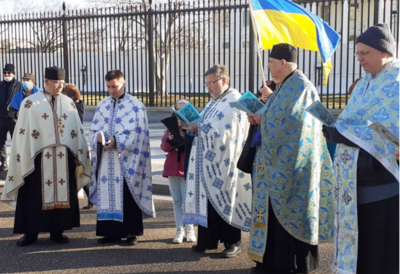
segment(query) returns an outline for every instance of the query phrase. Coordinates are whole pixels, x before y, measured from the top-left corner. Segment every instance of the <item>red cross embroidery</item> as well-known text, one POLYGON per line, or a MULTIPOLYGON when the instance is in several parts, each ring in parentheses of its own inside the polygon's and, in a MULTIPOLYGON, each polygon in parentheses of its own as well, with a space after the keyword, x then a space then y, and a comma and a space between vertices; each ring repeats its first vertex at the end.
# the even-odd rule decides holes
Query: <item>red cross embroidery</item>
POLYGON ((25 129, 22 129, 21 127, 19 134, 20 134, 24 135, 25 133, 25 129))
POLYGON ((45 112, 42 117, 42 119, 43 117, 46 121, 47 119, 49 116, 49 114, 48 116, 45 112))
POLYGON ((47 154, 44 156, 48 159, 52 156, 48 151, 47 154))
POLYGON ((32 134, 30 135, 35 139, 37 139, 40 135, 40 134, 37 130, 33 130, 32 134))
POLYGON ((77 135, 76 131, 74 130, 72 130, 71 133, 71 138, 75 138, 77 135))
POLYGON ((52 183, 49 179, 46 183, 49 187, 52 183))
POLYGON ((62 179, 58 182, 62 185, 65 183, 65 180, 62 179))
POLYGON ((20 154, 15 155, 17 156, 17 162, 20 162, 20 154))
POLYGON ((26 102, 24 106, 24 107, 29 109, 33 104, 33 102, 29 100, 27 101, 26 102))
POLYGON ((87 155, 87 159, 90 159, 90 155, 88 150, 87 155))
POLYGON ((81 134, 84 134, 84 130, 82 129, 80 129, 81 134))
POLYGON ((9 176, 8 179, 10 181, 14 181, 13 176, 9 176))
POLYGON ((63 117, 65 121, 68 117, 65 113, 64 113, 62 116, 62 119, 63 117))
POLYGON ((58 152, 60 153, 56 156, 59 156, 61 158, 65 155, 61 152, 58 152))
POLYGON ((83 149, 79 149, 79 153, 82 154, 83 154, 83 149))
POLYGON ((76 107, 74 103, 72 102, 70 103, 73 108, 76 109, 76 107))

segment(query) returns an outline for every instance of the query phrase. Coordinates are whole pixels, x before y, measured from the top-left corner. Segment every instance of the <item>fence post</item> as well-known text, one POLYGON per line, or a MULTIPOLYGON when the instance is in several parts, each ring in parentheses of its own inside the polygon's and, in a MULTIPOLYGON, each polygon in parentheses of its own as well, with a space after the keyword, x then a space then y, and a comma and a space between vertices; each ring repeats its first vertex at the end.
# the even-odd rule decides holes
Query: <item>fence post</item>
POLYGON ((253 23, 251 19, 248 20, 250 20, 249 29, 249 54, 248 59, 249 57, 249 72, 248 79, 249 83, 248 90, 254 93, 254 88, 255 68, 255 55, 254 48, 255 40, 252 23, 253 25, 253 23))
POLYGON ((149 72, 149 106, 155 106, 154 101, 154 93, 155 95, 154 88, 154 50, 153 31, 152 33, 153 26, 152 13, 152 9, 151 4, 152 6, 152 0, 149 0, 148 19, 148 42, 149 40, 148 47, 148 52, 149 72))
POLYGON ((381 0, 374 0, 374 16, 373 21, 374 23, 373 22, 374 25, 379 23, 379 1, 381 0))
POLYGON ((68 83, 69 83, 69 62, 68 55, 69 57, 68 40, 67 26, 66 13, 66 6, 64 1, 62 5, 63 13, 62 19, 63 29, 62 27, 63 33, 63 54, 64 60, 65 78, 65 82, 68 83))

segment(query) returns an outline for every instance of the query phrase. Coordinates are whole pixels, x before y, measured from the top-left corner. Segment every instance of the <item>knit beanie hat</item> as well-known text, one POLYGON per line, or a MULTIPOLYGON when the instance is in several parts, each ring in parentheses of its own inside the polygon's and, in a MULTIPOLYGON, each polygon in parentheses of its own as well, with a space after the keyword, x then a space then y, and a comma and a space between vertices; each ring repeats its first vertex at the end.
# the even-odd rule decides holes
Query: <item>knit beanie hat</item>
POLYGON ((288 62, 292 62, 297 64, 297 49, 293 46, 289 44, 285 43, 281 43, 273 46, 269 57, 280 60, 284 59, 288 62))
POLYGON ((357 43, 362 43, 383 52, 389 53, 392 57, 395 56, 395 42, 388 25, 385 23, 380 23, 370 27, 357 38, 357 43))
POLYGON ((6 71, 10 72, 14 74, 15 74, 15 66, 12 64, 6 64, 3 70, 3 73, 6 71))

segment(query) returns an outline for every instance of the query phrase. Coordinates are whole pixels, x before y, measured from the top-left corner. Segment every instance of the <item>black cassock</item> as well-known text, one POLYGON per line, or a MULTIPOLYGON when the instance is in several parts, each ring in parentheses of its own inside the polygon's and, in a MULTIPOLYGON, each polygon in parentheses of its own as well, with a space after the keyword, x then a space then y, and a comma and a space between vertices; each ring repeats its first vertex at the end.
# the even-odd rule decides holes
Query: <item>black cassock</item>
POLYGON ((65 230, 70 230, 74 227, 80 227, 79 202, 78 203, 77 186, 75 176, 75 171, 76 167, 73 154, 67 149, 68 153, 69 181, 70 209, 62 209, 42 210, 42 196, 41 161, 42 153, 38 154, 34 161, 35 170, 30 175, 25 178, 25 184, 19 189, 15 214, 14 233, 26 234, 30 233, 47 232, 61 232, 65 230))
MULTIPOLYGON (((97 220, 96 235, 99 236, 114 238, 125 238, 135 236, 139 236, 143 235, 143 217, 142 212, 134 200, 130 192, 125 179, 124 178, 123 197, 123 222, 110 220, 97 220)), ((103 146, 99 143, 98 143, 97 150, 97 158, 100 162, 103 146)), ((97 177, 99 170, 97 168, 96 173, 97 177)), ((97 166, 100 167, 99 163, 97 166)))

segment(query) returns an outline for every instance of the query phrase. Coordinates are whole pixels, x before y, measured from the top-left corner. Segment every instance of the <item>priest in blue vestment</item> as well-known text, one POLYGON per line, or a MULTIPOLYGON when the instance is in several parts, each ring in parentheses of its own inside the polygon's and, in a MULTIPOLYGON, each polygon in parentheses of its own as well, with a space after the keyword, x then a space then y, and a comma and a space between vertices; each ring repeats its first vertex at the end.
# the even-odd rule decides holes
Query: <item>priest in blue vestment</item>
POLYGON ((253 213, 249 257, 257 262, 257 267, 251 271, 255 273, 308 273, 318 267, 318 244, 330 240, 333 235, 334 208, 333 203, 333 167, 324 136, 320 133, 323 124, 304 110, 314 102, 320 100, 316 88, 297 67, 297 49, 290 45, 281 43, 274 46, 270 54, 268 68, 277 87, 267 100, 268 108, 264 114, 248 114, 250 124, 259 124, 261 129, 260 148, 256 154, 253 175, 253 213))
POLYGON ((125 81, 123 73, 118 70, 111 70, 105 76, 106 83, 110 96, 104 99, 99 103, 91 125, 90 136, 92 144, 92 179, 90 187, 90 199, 97 207, 97 219, 96 236, 103 236, 97 242, 101 244, 117 242, 126 237, 128 246, 138 244, 137 236, 143 235, 143 221, 142 214, 155 218, 155 213, 152 195, 152 181, 150 152, 149 131, 146 110, 142 102, 125 92, 125 81))
POLYGON ((213 99, 207 104, 201 113, 203 120, 197 124, 188 125, 186 129, 195 134, 191 145, 186 176, 186 196, 184 204, 184 211, 183 222, 187 224, 198 224, 198 244, 192 247, 195 252, 204 252, 211 249, 217 249, 219 243, 224 243, 225 249, 220 256, 227 258, 235 257, 241 250, 241 231, 249 232, 251 223, 251 177, 237 169, 236 165, 242 151, 248 124, 246 120, 245 113, 235 108, 231 107, 229 103, 235 102, 241 97, 240 93, 229 85, 229 76, 227 68, 217 63, 205 73, 206 86, 213 99))
POLYGON ((346 107, 339 117, 334 127, 324 127, 324 134, 327 139, 337 143, 335 162, 335 174, 336 178, 335 189, 336 206, 335 239, 335 255, 333 268, 336 273, 381 273, 390 274, 399 273, 399 165, 395 153, 399 148, 369 128, 369 122, 379 122, 399 139, 399 61, 394 58, 396 50, 395 41, 387 24, 378 24, 369 28, 357 38, 356 55, 366 74, 356 85, 346 107))

